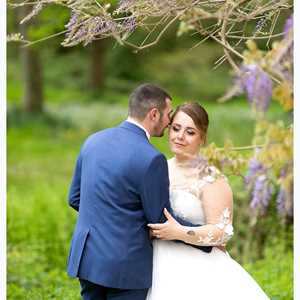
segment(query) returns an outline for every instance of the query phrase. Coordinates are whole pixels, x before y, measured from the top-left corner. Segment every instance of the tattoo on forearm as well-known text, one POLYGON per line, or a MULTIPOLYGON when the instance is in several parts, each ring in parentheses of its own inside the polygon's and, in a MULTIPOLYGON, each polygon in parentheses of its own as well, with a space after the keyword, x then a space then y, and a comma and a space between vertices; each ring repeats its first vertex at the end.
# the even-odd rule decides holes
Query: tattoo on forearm
POLYGON ((193 230, 189 230, 188 232, 187 230, 187 234, 191 236, 195 236, 196 234, 193 230))

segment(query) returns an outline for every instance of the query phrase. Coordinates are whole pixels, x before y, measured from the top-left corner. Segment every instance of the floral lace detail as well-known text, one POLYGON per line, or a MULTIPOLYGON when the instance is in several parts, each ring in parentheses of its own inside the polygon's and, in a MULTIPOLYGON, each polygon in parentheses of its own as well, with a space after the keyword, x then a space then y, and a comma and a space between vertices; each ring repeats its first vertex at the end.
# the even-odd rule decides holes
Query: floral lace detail
POLYGON ((208 183, 212 183, 218 179, 222 179, 220 178, 227 180, 227 177, 223 174, 220 171, 220 170, 213 166, 206 166, 203 170, 199 175, 199 179, 204 181, 208 183))
POLYGON ((219 171, 216 167, 212 166, 206 166, 201 169, 193 183, 189 182, 188 183, 174 184, 170 183, 170 190, 184 190, 194 195, 199 199, 201 200, 201 195, 202 191, 201 190, 206 184, 210 184, 214 182, 219 179, 224 179, 228 181, 227 177, 219 171))
MULTIPOLYGON (((226 205, 223 205, 221 200, 219 204, 220 206, 215 212, 215 213, 210 222, 204 212, 203 194, 205 191, 204 187, 215 182, 217 179, 224 179, 228 181, 225 175, 222 174, 219 169, 214 166, 208 164, 206 160, 202 157, 201 157, 182 168, 174 168, 171 164, 171 169, 172 179, 170 183, 171 205, 175 214, 186 220, 187 220, 194 224, 200 224, 205 225, 198 228, 189 228, 187 232, 186 242, 203 246, 217 246, 225 245, 233 235, 233 227, 231 223, 231 208, 226 205)), ((211 199, 212 209, 215 209, 215 203, 213 203, 219 199, 211 199)), ((207 202, 205 207, 209 209, 210 202, 207 202)))
POLYGON ((233 227, 231 223, 230 216, 230 210, 227 208, 225 208, 220 218, 220 222, 217 224, 212 224, 222 231, 221 237, 215 238, 214 230, 213 229, 209 229, 205 237, 200 236, 198 240, 198 244, 201 245, 210 245, 212 246, 217 245, 221 245, 225 246, 225 244, 231 239, 234 234, 233 227))

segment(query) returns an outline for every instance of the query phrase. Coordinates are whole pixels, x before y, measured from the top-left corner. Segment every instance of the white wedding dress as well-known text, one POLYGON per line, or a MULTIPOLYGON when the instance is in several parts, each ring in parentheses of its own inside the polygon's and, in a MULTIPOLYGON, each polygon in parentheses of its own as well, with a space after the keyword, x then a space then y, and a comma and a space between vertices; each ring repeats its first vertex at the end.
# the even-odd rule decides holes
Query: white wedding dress
MULTIPOLYGON (((257 300, 264 300, 269 299, 260 287, 250 275, 226 252, 214 247, 210 253, 206 253, 198 249, 182 243, 176 243, 172 241, 153 240, 153 279, 152 286, 149 290, 146 300, 257 300)), ((205 224, 205 216, 202 208, 201 199, 201 193, 194 194, 195 186, 199 191, 206 184, 215 180, 214 176, 209 175, 197 180, 196 184, 182 185, 172 185, 172 180, 170 177, 170 199, 171 205, 175 214, 193 223, 201 224, 205 224)))

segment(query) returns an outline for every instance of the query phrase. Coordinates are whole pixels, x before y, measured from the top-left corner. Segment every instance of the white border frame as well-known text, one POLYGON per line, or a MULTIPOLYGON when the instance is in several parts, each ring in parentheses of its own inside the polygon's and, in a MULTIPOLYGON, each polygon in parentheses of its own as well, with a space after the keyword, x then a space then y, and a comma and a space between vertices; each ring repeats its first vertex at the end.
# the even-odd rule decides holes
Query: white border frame
POLYGON ((0 1, 0 64, 1 68, 0 73, 0 271, 0 299, 6 299, 6 1, 0 1))

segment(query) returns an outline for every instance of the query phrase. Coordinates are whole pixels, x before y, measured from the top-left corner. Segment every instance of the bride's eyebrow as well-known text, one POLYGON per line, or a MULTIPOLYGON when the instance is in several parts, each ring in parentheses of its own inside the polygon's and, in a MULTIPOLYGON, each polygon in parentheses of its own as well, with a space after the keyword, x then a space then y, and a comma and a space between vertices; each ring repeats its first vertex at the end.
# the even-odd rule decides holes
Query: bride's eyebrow
POLYGON ((189 129, 197 131, 197 129, 193 127, 186 127, 186 129, 189 129))
MULTIPOLYGON (((184 129, 189 129, 197 131, 197 129, 193 127, 187 127, 184 129)), ((173 123, 172 125, 174 125, 182 127, 183 126, 177 123, 173 123)))

